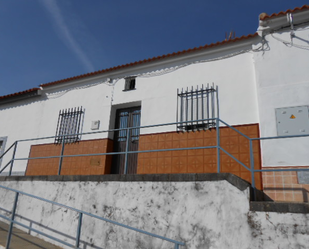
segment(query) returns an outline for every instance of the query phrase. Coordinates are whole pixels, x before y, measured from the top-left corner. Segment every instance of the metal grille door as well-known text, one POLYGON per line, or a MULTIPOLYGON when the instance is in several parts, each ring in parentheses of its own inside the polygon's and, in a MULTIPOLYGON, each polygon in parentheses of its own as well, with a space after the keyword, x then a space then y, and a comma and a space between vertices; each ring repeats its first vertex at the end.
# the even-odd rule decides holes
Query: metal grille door
MULTIPOLYGON (((114 138, 114 152, 125 152, 127 147, 128 151, 138 151, 139 133, 139 128, 126 129, 128 128, 140 126, 140 122, 141 108, 137 107, 131 108, 117 110, 116 117, 116 129, 121 129, 115 133, 114 138)), ((137 153, 130 153, 126 156, 125 154, 117 155, 113 156, 112 173, 115 174, 136 174, 137 170, 137 153), (125 165, 127 161, 127 172, 125 172, 125 165)))

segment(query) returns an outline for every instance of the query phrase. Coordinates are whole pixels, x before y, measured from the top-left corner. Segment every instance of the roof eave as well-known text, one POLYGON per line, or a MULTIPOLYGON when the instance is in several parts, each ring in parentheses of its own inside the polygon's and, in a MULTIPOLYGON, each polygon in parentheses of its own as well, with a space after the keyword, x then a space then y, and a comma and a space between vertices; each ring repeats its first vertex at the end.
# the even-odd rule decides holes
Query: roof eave
POLYGON ((287 14, 292 13, 293 17, 293 24, 295 25, 303 23, 309 21, 309 16, 308 11, 309 13, 309 8, 307 9, 301 10, 296 12, 294 11, 288 11, 277 16, 264 18, 265 19, 260 20, 259 26, 257 31, 260 35, 264 35, 268 33, 270 33, 281 28, 287 27, 291 26, 290 25, 287 19, 287 14))
POLYGON ((0 97, 0 105, 6 104, 23 100, 31 98, 38 97, 42 95, 42 90, 39 88, 35 88, 21 92, 0 97))
POLYGON ((219 52, 223 52, 228 50, 235 49, 252 45, 254 43, 255 39, 259 38, 258 33, 253 34, 231 40, 220 42, 191 49, 180 52, 156 57, 140 61, 119 66, 98 71, 91 73, 78 76, 61 80, 40 85, 41 89, 52 90, 60 87, 73 85, 77 83, 82 83, 90 79, 94 80, 98 79, 107 78, 120 78, 129 76, 134 74, 138 70, 142 70, 160 65, 170 64, 168 63, 191 59, 198 56, 203 56, 208 55, 219 52))

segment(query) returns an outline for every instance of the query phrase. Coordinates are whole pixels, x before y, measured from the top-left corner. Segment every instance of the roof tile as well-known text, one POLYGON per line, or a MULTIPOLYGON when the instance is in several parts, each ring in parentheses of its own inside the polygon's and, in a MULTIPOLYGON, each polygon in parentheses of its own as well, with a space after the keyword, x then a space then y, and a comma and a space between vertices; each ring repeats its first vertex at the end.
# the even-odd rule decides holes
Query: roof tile
POLYGON ((246 36, 243 36, 232 39, 226 40, 220 42, 212 43, 211 44, 193 48, 194 49, 189 49, 176 52, 171 53, 173 54, 168 54, 150 58, 121 65, 93 72, 60 80, 47 83, 39 85, 42 87, 46 87, 55 85, 75 80, 81 79, 87 77, 91 75, 97 75, 102 74, 108 72, 114 71, 119 69, 126 68, 140 64, 151 62, 163 59, 169 57, 177 56, 182 55, 187 53, 196 52, 194 51, 210 48, 216 46, 223 45, 239 41, 244 40, 258 36, 258 35, 259 34, 255 33, 254 34, 250 34, 246 36))
POLYGON ((14 97, 23 95, 29 93, 35 92, 41 89, 39 88, 33 88, 31 89, 30 89, 23 91, 7 95, 3 96, 0 96, 0 100, 3 99, 14 97))
POLYGON ((284 15, 286 15, 288 13, 293 13, 304 10, 309 9, 309 5, 304 5, 301 7, 297 7, 291 10, 292 9, 285 10, 287 11, 282 11, 278 13, 274 13, 270 15, 267 15, 262 18, 261 19, 261 20, 265 20, 270 18, 277 17, 284 15))

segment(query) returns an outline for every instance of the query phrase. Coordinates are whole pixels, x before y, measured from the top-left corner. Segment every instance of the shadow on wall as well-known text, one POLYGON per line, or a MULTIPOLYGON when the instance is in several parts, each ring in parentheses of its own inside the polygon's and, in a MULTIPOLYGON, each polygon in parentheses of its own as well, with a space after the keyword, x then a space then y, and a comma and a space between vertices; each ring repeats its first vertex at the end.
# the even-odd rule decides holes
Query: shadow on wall
POLYGON ((282 187, 284 188, 274 187, 264 187, 264 192, 268 195, 273 199, 277 201, 291 201, 304 202, 308 203, 309 195, 309 186, 308 184, 308 189, 304 188, 282 187))

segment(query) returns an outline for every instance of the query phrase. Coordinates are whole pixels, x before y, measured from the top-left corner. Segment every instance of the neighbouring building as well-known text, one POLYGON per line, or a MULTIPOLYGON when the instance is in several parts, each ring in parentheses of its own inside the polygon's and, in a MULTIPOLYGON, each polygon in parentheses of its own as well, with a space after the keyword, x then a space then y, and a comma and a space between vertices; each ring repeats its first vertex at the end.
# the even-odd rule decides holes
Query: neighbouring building
MULTIPOLYGON (((309 134, 309 5, 271 15, 261 15, 257 32, 249 35, 115 67, 40 85, 40 87, 0 97, 0 150, 1 154, 18 140, 13 171, 23 171, 27 175, 78 175, 123 174, 126 160, 128 174, 208 173, 217 172, 217 132, 215 118, 219 118, 245 135, 251 138, 309 134), (183 150, 170 150, 190 147, 212 147, 207 149, 183 150), (151 151, 129 154, 116 154, 125 151, 127 145, 130 151, 151 151), (121 129, 141 126, 145 128, 130 129, 130 133, 121 129), (81 154, 90 156, 67 157, 81 154), (106 155, 95 155, 102 153, 113 153, 106 155), (61 152, 65 157, 59 159, 61 152), (60 169, 58 160, 62 160, 60 169)), ((291 168, 309 168, 309 138, 303 137, 285 139, 254 140, 253 145, 254 165, 255 169, 291 168)), ((254 177, 257 188, 262 189, 273 199, 285 201, 308 201, 309 181, 305 172, 257 172, 254 177)), ((221 122, 219 126, 220 134, 220 146, 243 164, 250 167, 250 151, 249 140, 221 122)), ((230 172, 250 182, 251 178, 250 172, 222 150, 220 156, 221 172, 230 172)), ((9 163, 14 151, 14 147, 0 160, 1 168, 9 163)))

